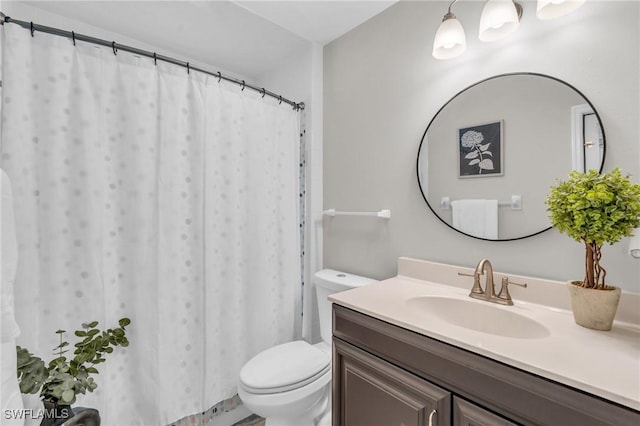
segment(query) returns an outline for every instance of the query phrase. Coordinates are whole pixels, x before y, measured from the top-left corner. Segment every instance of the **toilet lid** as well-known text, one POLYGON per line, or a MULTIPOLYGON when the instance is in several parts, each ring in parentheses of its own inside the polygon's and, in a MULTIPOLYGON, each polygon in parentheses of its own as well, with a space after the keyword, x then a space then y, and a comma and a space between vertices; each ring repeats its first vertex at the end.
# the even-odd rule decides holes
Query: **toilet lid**
POLYGON ((282 392, 300 387, 315 380, 330 370, 330 355, 304 341, 293 341, 270 348, 260 353, 247 362, 240 372, 240 379, 242 386, 250 392, 259 393, 267 393, 282 392))

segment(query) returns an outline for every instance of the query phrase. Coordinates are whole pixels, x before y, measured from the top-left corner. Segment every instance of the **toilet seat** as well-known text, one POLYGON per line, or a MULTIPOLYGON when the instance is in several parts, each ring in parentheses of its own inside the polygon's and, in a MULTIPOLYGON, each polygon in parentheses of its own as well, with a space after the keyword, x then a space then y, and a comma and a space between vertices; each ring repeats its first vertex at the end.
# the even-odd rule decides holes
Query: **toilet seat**
POLYGON ((275 346, 260 353, 247 362, 240 372, 240 385, 248 392, 256 394, 269 394, 290 391, 301 387, 313 382, 327 373, 331 368, 331 358, 329 354, 301 340, 275 346))

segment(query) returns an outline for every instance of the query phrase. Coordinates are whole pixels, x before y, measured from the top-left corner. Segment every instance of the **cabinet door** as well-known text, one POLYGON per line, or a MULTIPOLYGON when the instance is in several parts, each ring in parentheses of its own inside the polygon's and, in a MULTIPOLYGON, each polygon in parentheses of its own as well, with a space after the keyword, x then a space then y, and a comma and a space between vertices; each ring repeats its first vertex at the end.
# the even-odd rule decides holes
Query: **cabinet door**
POLYGON ((334 338, 333 391, 333 426, 448 426, 450 422, 450 414, 451 394, 444 390, 416 376, 381 359, 344 342, 334 338))
POLYGON ((453 426, 516 426, 516 423, 513 423, 478 406, 457 397, 453 397, 453 426))

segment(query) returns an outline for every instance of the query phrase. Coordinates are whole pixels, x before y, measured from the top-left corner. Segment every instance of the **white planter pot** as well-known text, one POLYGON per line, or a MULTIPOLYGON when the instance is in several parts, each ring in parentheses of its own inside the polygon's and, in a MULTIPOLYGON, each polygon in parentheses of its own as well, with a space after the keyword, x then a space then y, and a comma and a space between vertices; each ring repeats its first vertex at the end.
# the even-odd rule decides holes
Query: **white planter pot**
POLYGON ((574 281, 567 281, 568 286, 571 298, 571 303, 574 319, 577 324, 587 328, 605 331, 611 330, 621 293, 621 289, 617 287, 612 287, 606 290, 589 289, 573 284, 574 281))

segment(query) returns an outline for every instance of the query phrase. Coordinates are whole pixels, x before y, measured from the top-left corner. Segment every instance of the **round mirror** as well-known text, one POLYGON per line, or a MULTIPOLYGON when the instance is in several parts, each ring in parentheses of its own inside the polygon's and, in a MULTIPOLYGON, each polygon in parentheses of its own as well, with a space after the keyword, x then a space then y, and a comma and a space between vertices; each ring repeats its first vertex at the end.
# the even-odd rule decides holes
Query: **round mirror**
POLYGON ((559 179, 565 179, 570 170, 602 170, 605 153, 605 138, 602 123, 593 105, 576 88, 556 78, 536 73, 514 73, 492 77, 471 85, 457 94, 439 110, 429 124, 422 138, 418 152, 417 167, 418 181, 422 194, 432 212, 449 227, 468 236, 485 240, 506 241, 524 238, 538 234, 550 228, 545 204, 550 188, 559 179))

